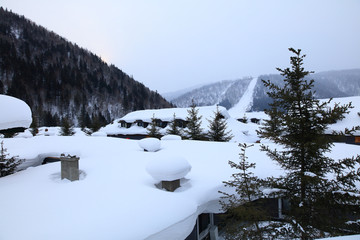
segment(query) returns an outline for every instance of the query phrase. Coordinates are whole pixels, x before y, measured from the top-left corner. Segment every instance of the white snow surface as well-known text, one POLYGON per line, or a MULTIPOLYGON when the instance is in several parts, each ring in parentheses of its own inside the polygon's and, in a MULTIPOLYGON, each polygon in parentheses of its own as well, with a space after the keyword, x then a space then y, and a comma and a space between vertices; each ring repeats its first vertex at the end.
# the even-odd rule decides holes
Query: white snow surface
MULTIPOLYGON (((123 120, 130 123, 138 120, 142 120, 150 123, 152 118, 161 119, 162 121, 166 121, 170 122, 173 118, 174 112, 176 115, 176 119, 180 119, 185 120, 188 115, 188 111, 192 108, 168 108, 164 109, 143 110, 132 112, 117 120, 123 120)), ((216 111, 216 106, 206 106, 204 107, 196 107, 199 111, 199 115, 203 116, 203 119, 209 118, 209 119, 213 116, 216 111)), ((224 107, 219 106, 219 110, 226 119, 230 117, 227 111, 224 107)))
POLYGON ((191 166, 186 159, 180 156, 171 156, 168 154, 160 154, 155 158, 149 161, 146 167, 146 171, 156 180, 161 181, 172 181, 183 178, 190 172, 191 166))
MULTIPOLYGON (((218 201, 221 195, 218 191, 232 191, 223 186, 223 181, 228 181, 235 170, 230 168, 228 161, 238 162, 240 150, 236 142, 223 143, 202 141, 161 141, 161 150, 156 152, 145 152, 137 145, 140 141, 105 137, 89 137, 78 131, 74 137, 58 137, 59 128, 41 128, 38 136, 34 138, 25 133, 26 138, 21 138, 1 139, 10 156, 18 156, 26 161, 19 167, 24 170, 0 179, 0 202, 1 210, 0 227, 0 239, 11 240, 24 239, 51 240, 76 239, 113 239, 182 240, 186 238, 193 228, 198 214, 205 212, 220 212, 218 201), (148 174, 146 168, 149 162, 161 159, 170 159, 175 156, 182 157, 190 164, 192 170, 181 181, 181 187, 174 192, 166 192, 155 187, 158 181, 148 174), (81 181, 70 182, 60 179, 60 162, 39 165, 47 157, 59 156, 63 153, 80 157, 81 181)), ((253 171, 256 176, 263 178, 272 176, 276 177, 284 173, 277 164, 269 159, 267 155, 259 150, 259 144, 255 143, 246 153, 249 161, 257 164, 253 171)), ((255 132, 259 125, 241 123, 230 117, 227 124, 239 142, 253 143, 257 138, 255 132)), ((360 97, 334 100, 347 102, 351 99, 355 107, 347 117, 337 125, 333 125, 332 129, 359 125, 360 97)), ((360 146, 340 143, 335 144, 328 156, 337 159, 354 156, 360 153, 360 146)), ((341 237, 345 240, 360 239, 356 237, 341 237)), ((272 148, 279 148, 271 143, 265 143, 272 148)), ((360 182, 355 184, 360 189, 360 182)))
MULTIPOLYGON (((17 155, 31 163, 33 159, 42 159, 48 156, 56 156, 64 153, 80 157, 79 163, 82 176, 80 181, 71 182, 60 179, 60 162, 32 167, 0 179, 1 196, 0 201, 1 210, 0 227, 0 239, 12 240, 23 239, 51 240, 94 239, 130 239, 184 240, 191 231, 195 223, 197 215, 203 212, 219 212, 218 203, 220 195, 218 191, 230 191, 223 186, 223 181, 227 181, 235 170, 228 165, 229 160, 236 162, 240 151, 237 143, 224 143, 193 141, 161 141, 161 150, 157 152, 145 152, 139 148, 137 140, 80 136, 64 137, 56 136, 39 136, 31 138, 2 139, 10 155, 17 155), (164 158, 172 159, 175 155, 185 158, 191 166, 191 170, 182 181, 181 186, 174 192, 161 191, 155 186, 158 182, 147 173, 146 168, 149 162, 164 158)), ((247 150, 248 160, 257 164, 253 172, 259 177, 278 176, 284 172, 259 149, 259 143, 247 150)), ((360 154, 359 146, 337 143, 330 154, 334 159, 360 154)))
POLYGON ((243 117, 244 114, 251 109, 253 102, 253 94, 258 78, 259 77, 254 77, 249 84, 247 89, 237 104, 230 109, 228 111, 231 116, 236 118, 240 118, 243 117))
POLYGON ((161 137, 161 140, 182 140, 182 137, 178 135, 174 135, 170 134, 168 135, 164 135, 166 136, 161 137))
POLYGON ((144 150, 148 151, 149 152, 155 152, 160 150, 161 148, 161 143, 159 139, 155 138, 145 138, 138 141, 139 146, 144 150))
POLYGON ((0 130, 4 130, 14 128, 28 128, 32 121, 32 115, 30 107, 23 101, 19 99, 9 96, 0 94, 0 130))

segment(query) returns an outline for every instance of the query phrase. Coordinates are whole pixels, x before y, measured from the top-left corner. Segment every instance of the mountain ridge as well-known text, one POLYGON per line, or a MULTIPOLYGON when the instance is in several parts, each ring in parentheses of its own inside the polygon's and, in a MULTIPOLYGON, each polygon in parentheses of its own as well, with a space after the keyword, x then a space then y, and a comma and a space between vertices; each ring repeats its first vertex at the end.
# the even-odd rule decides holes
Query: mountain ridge
MULTIPOLYGON (((210 93, 210 89, 214 90, 216 86, 221 84, 223 81, 205 85, 200 88, 193 89, 176 98, 171 100, 173 104, 179 107, 189 107, 193 98, 197 106, 212 105, 218 104, 229 109, 233 108, 240 100, 250 83, 249 77, 245 77, 237 80, 228 80, 233 82, 232 84, 224 94, 219 91, 210 93), (236 83, 242 82, 243 86, 237 86, 236 83), (206 101, 198 101, 201 100, 206 99, 206 101), (213 96, 217 96, 217 98, 211 97, 213 96)), ((317 98, 344 97, 355 96, 360 96, 360 69, 348 69, 344 70, 332 70, 312 74, 307 78, 315 80, 314 88, 317 98)), ((259 76, 253 90, 252 106, 250 111, 262 111, 267 107, 271 100, 266 93, 267 90, 264 86, 261 80, 270 80, 276 84, 281 85, 283 81, 283 77, 279 74, 265 74, 259 76)))
POLYGON ((113 65, 109 65, 96 55, 87 50, 82 48, 51 31, 47 30, 24 17, 6 10, 0 7, 0 93, 16 97, 25 101, 31 108, 38 125, 47 126, 60 125, 61 119, 68 118, 78 125, 88 125, 93 121, 99 121, 104 124, 122 116, 131 111, 152 108, 164 108, 173 106, 156 92, 152 91, 141 83, 137 81, 113 65))

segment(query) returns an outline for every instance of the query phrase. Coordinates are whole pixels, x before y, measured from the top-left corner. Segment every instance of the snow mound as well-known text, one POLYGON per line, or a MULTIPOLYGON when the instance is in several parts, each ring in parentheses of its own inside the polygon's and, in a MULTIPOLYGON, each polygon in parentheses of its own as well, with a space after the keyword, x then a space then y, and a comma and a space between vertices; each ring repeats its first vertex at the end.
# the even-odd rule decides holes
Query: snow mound
POLYGON ((182 140, 181 136, 175 135, 168 134, 170 135, 166 135, 162 137, 161 136, 161 140, 182 140))
POLYGON ((164 155, 152 160, 148 163, 146 167, 146 171, 156 180, 163 181, 172 181, 183 178, 186 174, 190 172, 191 168, 191 166, 185 158, 177 156, 173 157, 175 156, 164 155))
POLYGON ((14 128, 28 128, 32 122, 32 115, 30 107, 23 101, 19 99, 10 96, 4 95, 0 95, 0 130, 4 130, 14 128))
POLYGON ((91 136, 96 137, 107 137, 107 133, 105 132, 95 132, 91 134, 91 136))
POLYGON ((150 152, 155 152, 161 149, 161 143, 159 139, 155 138, 144 138, 146 139, 139 140, 138 145, 144 150, 150 152))

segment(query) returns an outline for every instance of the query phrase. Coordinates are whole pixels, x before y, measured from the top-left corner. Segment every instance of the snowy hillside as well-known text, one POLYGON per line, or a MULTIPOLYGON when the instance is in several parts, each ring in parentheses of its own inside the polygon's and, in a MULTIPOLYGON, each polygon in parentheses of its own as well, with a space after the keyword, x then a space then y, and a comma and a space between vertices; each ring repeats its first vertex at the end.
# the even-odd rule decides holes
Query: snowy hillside
POLYGON ((176 98, 170 101, 178 107, 189 107, 193 99, 198 106, 207 106, 212 105, 219 104, 227 108, 232 106, 237 103, 243 94, 246 90, 252 78, 247 77, 242 79, 236 80, 226 80, 219 82, 211 84, 206 85, 183 94, 176 98))
MULTIPOLYGON (((272 74, 268 75, 262 75, 258 77, 255 86, 250 84, 251 78, 247 77, 239 80, 227 81, 223 81, 203 86, 189 91, 174 99, 170 100, 179 107, 189 107, 193 98, 198 106, 214 105, 218 104, 227 108, 228 109, 233 108, 240 112, 241 112, 251 106, 251 111, 262 111, 267 107, 270 100, 266 94, 267 90, 264 86, 261 80, 270 80, 276 84, 281 85, 283 81, 283 76, 276 74, 272 74), (244 92, 252 93, 252 98, 242 96, 246 93, 244 92)), ((311 74, 309 78, 315 80, 315 84, 314 88, 317 98, 343 97, 356 96, 360 96, 360 69, 353 69, 351 70, 345 70, 322 72, 311 74)))

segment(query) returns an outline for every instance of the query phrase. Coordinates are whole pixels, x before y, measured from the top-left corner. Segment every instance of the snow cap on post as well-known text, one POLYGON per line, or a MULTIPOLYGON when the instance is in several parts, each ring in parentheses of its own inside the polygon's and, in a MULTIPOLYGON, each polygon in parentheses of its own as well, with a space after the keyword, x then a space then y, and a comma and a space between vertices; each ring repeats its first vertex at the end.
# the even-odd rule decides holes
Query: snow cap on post
POLYGON ((148 163, 146 167, 146 171, 156 180, 163 181, 172 181, 180 179, 187 175, 190 170, 191 170, 191 166, 185 158, 177 156, 166 156, 164 155, 152 160, 148 163))
POLYGON ((144 151, 153 152, 159 151, 161 148, 161 144, 159 139, 155 138, 144 138, 138 142, 139 145, 144 151))

